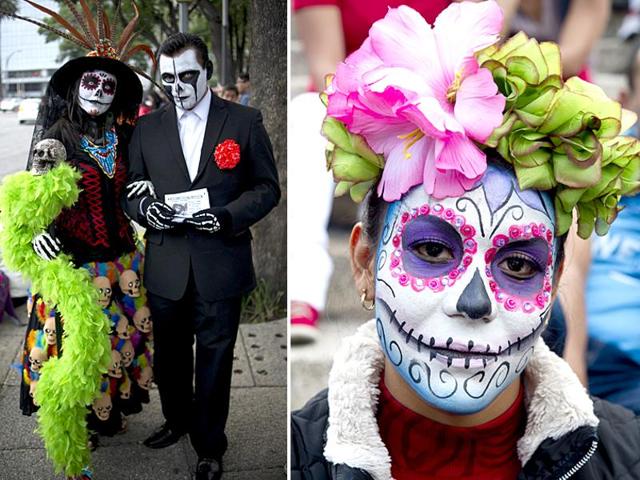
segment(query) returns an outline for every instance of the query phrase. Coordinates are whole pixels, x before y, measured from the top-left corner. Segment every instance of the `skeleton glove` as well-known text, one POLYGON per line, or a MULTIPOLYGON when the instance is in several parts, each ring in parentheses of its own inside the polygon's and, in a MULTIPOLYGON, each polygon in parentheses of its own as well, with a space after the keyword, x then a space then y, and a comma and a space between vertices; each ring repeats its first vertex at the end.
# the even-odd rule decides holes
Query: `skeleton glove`
POLYGON ((155 198, 155 190, 152 183, 147 180, 139 180, 141 181, 136 181, 129 184, 125 187, 128 191, 127 195, 127 199, 131 199, 145 195, 149 195, 155 198))
POLYGON ((58 239, 52 236, 48 232, 43 232, 33 238, 32 245, 35 252, 38 256, 47 261, 55 259, 61 251, 62 246, 58 239))
POLYGON ((172 220, 175 217, 176 213, 173 209, 161 201, 153 200, 144 209, 144 216, 149 226, 154 229, 159 230, 167 230, 174 227, 172 220))
POLYGON ((196 213, 190 218, 185 219, 185 223, 192 225, 197 229, 205 232, 212 233, 218 233, 221 229, 221 222, 215 214, 208 210, 203 210, 196 213))

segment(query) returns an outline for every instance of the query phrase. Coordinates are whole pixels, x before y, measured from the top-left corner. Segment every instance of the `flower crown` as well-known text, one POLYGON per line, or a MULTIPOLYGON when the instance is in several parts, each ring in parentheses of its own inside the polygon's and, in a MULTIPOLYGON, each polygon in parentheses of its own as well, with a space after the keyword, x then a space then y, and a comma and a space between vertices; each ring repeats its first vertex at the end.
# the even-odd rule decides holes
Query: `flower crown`
POLYGON ((556 213, 556 235, 568 232, 576 209, 579 235, 587 239, 594 229, 603 236, 617 215, 621 196, 636 193, 640 188, 640 142, 632 137, 618 136, 635 122, 635 115, 608 98, 599 87, 575 77, 563 81, 558 44, 550 42, 540 43, 521 32, 502 44, 498 43, 503 13, 495 2, 454 3, 439 14, 432 28, 417 11, 405 6, 390 9, 384 18, 374 23, 364 44, 339 65, 322 96, 328 112, 321 131, 328 139, 327 164, 337 182, 336 196, 349 192, 354 201, 361 201, 372 186, 378 183, 378 194, 388 201, 398 200, 409 188, 422 183, 427 193, 437 198, 457 196, 474 186, 487 169, 486 148, 493 148, 513 167, 521 189, 553 190, 556 213))

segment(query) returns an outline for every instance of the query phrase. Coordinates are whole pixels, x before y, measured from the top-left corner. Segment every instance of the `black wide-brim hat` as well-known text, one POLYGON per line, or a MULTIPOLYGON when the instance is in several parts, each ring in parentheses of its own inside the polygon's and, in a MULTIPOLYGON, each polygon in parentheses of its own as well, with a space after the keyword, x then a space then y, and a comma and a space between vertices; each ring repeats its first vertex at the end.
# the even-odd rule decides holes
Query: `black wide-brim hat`
POLYGON ((83 73, 93 70, 103 70, 115 76, 117 80, 116 95, 114 99, 114 108, 124 111, 134 109, 141 103, 143 91, 142 84, 136 73, 127 65, 121 61, 106 57, 98 56, 86 56, 70 60, 57 70, 51 77, 50 84, 55 93, 66 99, 69 93, 83 73))

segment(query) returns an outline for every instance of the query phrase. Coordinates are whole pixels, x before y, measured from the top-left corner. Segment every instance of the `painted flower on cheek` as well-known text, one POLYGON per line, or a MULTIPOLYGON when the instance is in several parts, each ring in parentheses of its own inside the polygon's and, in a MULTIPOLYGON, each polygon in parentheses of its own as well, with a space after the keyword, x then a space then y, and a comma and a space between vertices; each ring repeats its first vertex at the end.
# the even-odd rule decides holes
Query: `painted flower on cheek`
POLYGON ((498 91, 490 71, 479 67, 474 54, 496 42, 502 25, 502 12, 495 2, 465 3, 451 5, 440 14, 432 27, 414 10, 405 6, 389 10, 385 18, 374 23, 364 44, 340 65, 328 89, 328 115, 344 122, 349 131, 362 135, 375 152, 384 155, 386 162, 377 192, 387 201, 397 200, 413 186, 423 182, 426 192, 437 198, 457 196, 470 188, 486 170, 486 157, 474 142, 484 142, 501 123, 505 99, 498 91))

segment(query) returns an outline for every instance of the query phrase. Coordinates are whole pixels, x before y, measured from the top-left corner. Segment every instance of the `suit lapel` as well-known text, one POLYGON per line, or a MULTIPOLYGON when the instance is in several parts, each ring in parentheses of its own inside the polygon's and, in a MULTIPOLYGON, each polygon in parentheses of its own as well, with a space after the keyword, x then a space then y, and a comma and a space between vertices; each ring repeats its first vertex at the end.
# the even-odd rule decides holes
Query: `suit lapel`
POLYGON ((186 161, 182 149, 179 133, 175 108, 176 107, 170 106, 165 111, 163 115, 162 122, 163 128, 172 153, 172 157, 186 177, 189 184, 191 180, 186 165, 186 161))
POLYGON ((228 116, 228 112, 225 103, 220 99, 216 95, 212 94, 211 101, 207 123, 204 136, 199 165, 197 174, 192 183, 192 185, 196 183, 202 175, 207 165, 212 157, 219 140, 223 128, 228 116))

